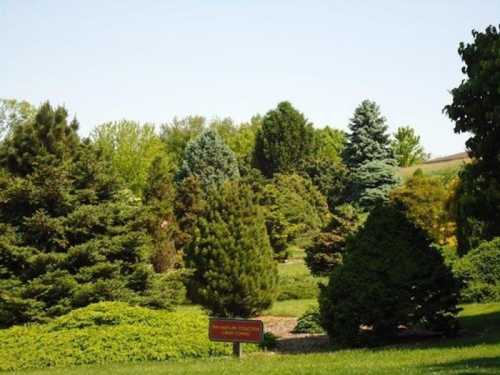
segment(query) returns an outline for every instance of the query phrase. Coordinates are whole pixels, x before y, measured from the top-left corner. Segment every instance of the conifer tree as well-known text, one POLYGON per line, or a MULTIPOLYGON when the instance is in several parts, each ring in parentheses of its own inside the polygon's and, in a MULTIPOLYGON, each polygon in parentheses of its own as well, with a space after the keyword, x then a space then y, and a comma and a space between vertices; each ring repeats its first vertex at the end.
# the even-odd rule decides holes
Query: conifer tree
POLYGON ((348 240, 356 233, 362 222, 362 217, 352 205, 346 204, 334 208, 330 222, 314 239, 310 245, 305 248, 306 254, 305 261, 312 274, 316 276, 326 276, 330 274, 334 267, 342 263, 343 258, 348 240))
POLYGON ((254 165, 267 177, 271 177, 276 173, 287 173, 300 171, 303 165, 304 161, 313 156, 315 152, 314 131, 311 123, 309 123, 302 113, 298 112, 289 102, 280 102, 276 109, 269 111, 263 119, 262 126, 257 132, 254 153, 254 165))
POLYGON ((457 326, 456 316, 459 291, 459 285, 438 249, 432 246, 424 231, 414 225, 408 218, 406 213, 393 204, 380 205, 372 210, 365 224, 352 241, 348 243, 343 264, 335 268, 331 274, 328 286, 321 289, 320 306, 322 325, 336 344, 355 345, 371 337, 382 338, 396 335, 400 326, 412 327, 423 326, 442 333, 449 334, 456 332, 457 326), (369 327, 371 330, 363 332, 360 327, 369 327))
POLYGON ((369 161, 380 160, 393 160, 392 150, 391 152, 389 135, 387 131, 386 119, 381 115, 379 106, 374 101, 364 100, 356 109, 349 125, 350 132, 347 136, 347 143, 344 149, 343 156, 344 161, 349 168, 354 169, 369 161))
POLYGON ((0 163, 8 169, 11 174, 23 176, 32 172, 36 159, 45 158, 45 163, 50 162, 59 165, 71 159, 77 151, 77 147, 79 143, 79 139, 77 132, 79 125, 75 118, 70 124, 67 120, 68 113, 64 107, 58 107, 54 110, 49 102, 45 102, 39 109, 32 121, 27 121, 20 126, 16 126, 13 130, 13 134, 5 141, 0 150, 0 163))
POLYGON ((105 300, 118 300, 145 305, 166 306, 175 298, 177 287, 171 288, 165 279, 154 273, 151 267, 152 243, 144 231, 142 203, 129 191, 123 189, 111 172, 110 166, 89 143, 80 141, 75 131, 77 126, 66 125, 66 111, 59 109, 55 111, 47 104, 42 106, 37 114, 35 123, 24 123, 16 128, 12 141, 8 141, 9 154, 16 157, 5 159, 7 172, 0 180, 0 325, 7 326, 12 324, 36 321, 42 322, 78 307, 105 300))
POLYGON ((351 132, 347 136, 348 141, 343 154, 344 161, 350 169, 351 175, 351 181, 347 189, 350 200, 360 207, 368 210, 387 199, 388 192, 400 182, 395 175, 395 168, 396 162, 391 151, 389 136, 385 118, 381 115, 379 106, 374 102, 365 99, 356 110, 349 126, 351 132))
POLYGON ((228 179, 239 178, 238 162, 234 154, 224 143, 222 139, 217 133, 212 130, 206 130, 196 138, 189 142, 186 148, 181 166, 176 176, 176 181, 181 182, 186 178, 192 176, 197 178, 205 191, 215 186, 218 186, 228 179))
POLYGON ((215 315, 223 317, 247 317, 254 316, 270 306, 276 296, 277 269, 267 234, 262 210, 249 186, 236 181, 228 181, 217 190, 212 189, 207 196, 207 206, 198 217, 194 236, 185 249, 186 266, 194 271, 188 283, 188 293, 192 300, 203 305, 215 315))

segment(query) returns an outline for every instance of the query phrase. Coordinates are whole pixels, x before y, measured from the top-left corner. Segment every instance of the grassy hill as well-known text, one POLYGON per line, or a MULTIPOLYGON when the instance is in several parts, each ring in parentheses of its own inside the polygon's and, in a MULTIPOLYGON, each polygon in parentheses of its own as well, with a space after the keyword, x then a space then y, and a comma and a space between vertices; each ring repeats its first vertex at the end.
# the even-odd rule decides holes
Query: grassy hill
POLYGON ((401 177, 405 178, 411 176, 417 169, 421 169, 426 175, 451 175, 456 174, 463 165, 470 162, 471 160, 467 154, 468 153, 463 152, 443 157, 432 159, 424 163, 417 165, 409 167, 404 168, 400 168, 399 173, 401 177))

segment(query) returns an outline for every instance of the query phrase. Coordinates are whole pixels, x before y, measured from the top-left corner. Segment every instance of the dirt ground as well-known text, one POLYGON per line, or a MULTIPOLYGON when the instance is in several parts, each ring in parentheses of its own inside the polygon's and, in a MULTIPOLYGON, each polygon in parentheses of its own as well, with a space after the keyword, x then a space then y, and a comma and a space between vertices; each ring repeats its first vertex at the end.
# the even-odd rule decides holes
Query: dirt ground
POLYGON ((258 318, 264 322, 265 331, 273 334, 278 337, 277 346, 276 350, 280 352, 286 352, 290 353, 299 352, 306 352, 323 351, 328 349, 329 345, 328 337, 326 335, 318 334, 294 334, 292 332, 297 323, 297 318, 289 317, 284 317, 264 316, 258 318))

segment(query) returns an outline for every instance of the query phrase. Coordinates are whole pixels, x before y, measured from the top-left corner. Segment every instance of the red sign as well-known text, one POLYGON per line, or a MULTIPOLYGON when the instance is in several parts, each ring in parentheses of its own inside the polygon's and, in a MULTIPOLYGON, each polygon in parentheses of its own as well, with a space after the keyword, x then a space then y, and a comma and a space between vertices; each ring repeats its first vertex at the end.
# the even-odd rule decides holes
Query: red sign
POLYGON ((258 320, 228 319, 210 319, 209 326, 209 339, 213 341, 228 342, 259 343, 263 340, 263 322, 258 320))

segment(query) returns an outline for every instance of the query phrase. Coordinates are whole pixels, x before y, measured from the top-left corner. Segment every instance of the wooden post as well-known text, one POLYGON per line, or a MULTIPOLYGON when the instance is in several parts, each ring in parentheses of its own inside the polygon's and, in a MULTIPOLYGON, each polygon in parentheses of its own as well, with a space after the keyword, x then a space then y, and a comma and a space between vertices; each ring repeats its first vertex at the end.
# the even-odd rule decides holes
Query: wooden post
POLYGON ((233 342, 233 356, 237 358, 241 358, 242 356, 242 346, 240 342, 233 342))

